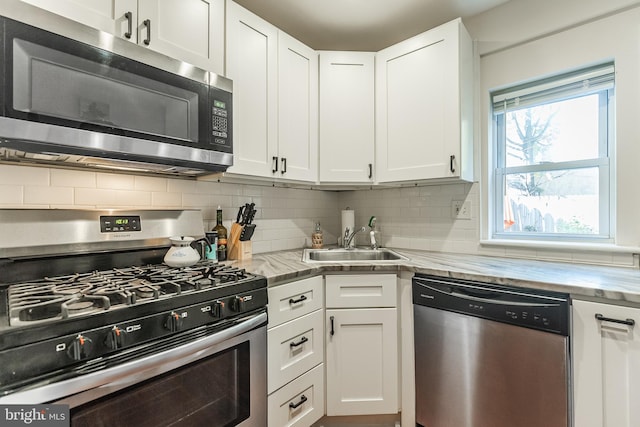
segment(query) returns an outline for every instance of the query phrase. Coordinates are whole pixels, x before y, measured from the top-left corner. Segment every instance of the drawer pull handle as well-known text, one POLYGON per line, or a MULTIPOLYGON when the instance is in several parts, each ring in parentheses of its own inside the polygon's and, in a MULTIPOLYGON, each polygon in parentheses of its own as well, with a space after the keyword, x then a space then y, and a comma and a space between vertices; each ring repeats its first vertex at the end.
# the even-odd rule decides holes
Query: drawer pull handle
POLYGON ((330 334, 332 337, 335 333, 334 328, 334 316, 330 316, 330 324, 331 326, 330 330, 330 334))
POLYGON ((289 304, 291 305, 303 302, 303 301, 307 300, 307 297, 304 295, 303 295, 299 297, 301 298, 295 299, 293 299, 293 298, 289 300, 289 304))
POLYGON ((293 348, 297 347, 307 342, 308 340, 309 339, 303 336, 304 337, 301 337, 300 341, 296 342, 292 342, 290 343, 290 347, 293 348))
POLYGON ((601 314, 596 312, 595 317, 595 318, 600 321, 605 321, 610 322, 627 325, 630 326, 634 326, 635 324, 635 320, 629 318, 625 320, 617 319, 616 319, 605 317, 601 314))
POLYGON ((295 409, 299 407, 299 406, 303 404, 308 400, 306 396, 302 395, 300 397, 300 401, 297 403, 290 403, 289 406, 290 409, 295 409))

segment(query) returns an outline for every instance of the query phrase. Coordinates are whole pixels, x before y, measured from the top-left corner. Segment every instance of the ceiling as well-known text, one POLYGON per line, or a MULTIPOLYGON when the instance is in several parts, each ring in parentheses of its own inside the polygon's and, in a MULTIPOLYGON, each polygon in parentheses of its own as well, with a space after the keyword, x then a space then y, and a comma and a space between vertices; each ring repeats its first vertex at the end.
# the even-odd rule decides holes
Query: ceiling
POLYGON ((509 0, 320 0, 234 0, 239 4, 316 50, 376 51, 449 21, 458 17, 467 18, 507 2, 509 0))

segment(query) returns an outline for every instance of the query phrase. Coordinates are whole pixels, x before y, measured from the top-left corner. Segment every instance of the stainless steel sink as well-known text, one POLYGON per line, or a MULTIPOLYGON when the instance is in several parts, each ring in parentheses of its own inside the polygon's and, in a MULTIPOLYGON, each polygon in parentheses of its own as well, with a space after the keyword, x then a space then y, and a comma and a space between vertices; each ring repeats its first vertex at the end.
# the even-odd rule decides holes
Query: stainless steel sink
POLYGON ((391 250, 385 248, 379 249, 365 249, 356 248, 352 249, 304 249, 302 262, 362 262, 391 261, 406 260, 409 259, 391 250))

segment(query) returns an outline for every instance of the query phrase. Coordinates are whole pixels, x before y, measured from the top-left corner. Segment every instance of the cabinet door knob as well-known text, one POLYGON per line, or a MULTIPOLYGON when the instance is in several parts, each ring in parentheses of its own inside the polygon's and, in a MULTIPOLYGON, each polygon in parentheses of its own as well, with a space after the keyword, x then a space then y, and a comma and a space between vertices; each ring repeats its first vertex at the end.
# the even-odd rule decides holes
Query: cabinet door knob
POLYGON ((372 179, 372 163, 369 163, 368 166, 369 173, 368 174, 368 178, 371 179, 372 179))
POLYGON ((605 317, 601 314, 596 312, 595 317, 595 318, 600 321, 612 322, 615 323, 622 324, 630 326, 634 326, 635 324, 635 320, 629 318, 624 320, 605 317))
POLYGON ((150 44, 151 32, 151 28, 150 30, 151 25, 151 21, 148 19, 142 21, 146 28, 147 36, 143 41, 145 45, 149 45, 150 44))
POLYGON ((273 165, 272 169, 272 173, 276 173, 278 170, 278 158, 277 156, 273 156, 272 159, 273 165))
POLYGON ((127 20, 127 32, 124 33, 124 37, 128 39, 130 39, 132 35, 132 12, 129 11, 124 14, 124 16, 127 20))
POLYGON ((455 155, 451 155, 450 158, 450 169, 451 173, 455 173, 454 163, 455 157, 455 155))
POLYGON ((281 174, 285 174, 286 173, 287 163, 286 158, 282 157, 284 158, 281 158, 282 163, 282 167, 281 174))
POLYGON ((330 316, 330 334, 332 337, 335 333, 334 326, 334 316, 330 316))

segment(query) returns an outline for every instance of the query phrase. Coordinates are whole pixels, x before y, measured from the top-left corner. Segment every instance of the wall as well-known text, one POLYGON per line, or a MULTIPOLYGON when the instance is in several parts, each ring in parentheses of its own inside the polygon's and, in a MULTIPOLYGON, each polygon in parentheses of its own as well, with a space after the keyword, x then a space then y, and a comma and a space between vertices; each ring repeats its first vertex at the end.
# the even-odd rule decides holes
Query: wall
MULTIPOLYGON (((640 218, 640 198, 636 190, 636 165, 640 157, 637 124, 640 107, 640 2, 628 0, 512 0, 504 5, 465 21, 481 55, 479 63, 477 117, 479 123, 477 144, 480 184, 457 184, 336 192, 208 182, 7 165, 0 165, 0 207, 73 207, 198 208, 204 210, 205 228, 210 229, 215 221, 215 208, 219 203, 224 209, 225 224, 229 226, 240 205, 253 201, 259 208, 254 246, 255 253, 307 246, 314 222, 321 221, 327 243, 335 243, 340 227, 340 210, 348 206, 356 211, 358 225, 367 225, 370 215, 377 216, 383 244, 393 247, 604 264, 632 265, 632 253, 640 244, 640 230, 635 219, 640 218), (487 215, 486 204, 488 188, 484 186, 489 149, 488 134, 488 91, 492 88, 604 59, 614 57, 617 67, 617 138, 616 155, 618 192, 616 227, 618 239, 616 247, 585 251, 579 248, 489 246, 481 244, 487 215), (472 205, 472 220, 451 219, 451 200, 469 200, 472 205)), ((368 244, 367 235, 358 237, 358 244, 368 244)))
MULTIPOLYGON (((606 2, 591 0, 513 0, 503 5, 465 21, 480 56, 477 75, 478 98, 476 118, 478 122, 476 149, 478 157, 476 165, 480 166, 479 183, 361 191, 341 193, 339 200, 341 210, 348 205, 356 211, 357 225, 366 225, 370 215, 377 215, 383 243, 389 246, 461 253, 470 253, 534 259, 630 266, 634 264, 633 252, 640 252, 640 227, 636 224, 640 213, 640 197, 636 191, 637 161, 640 157, 637 123, 640 104, 640 2, 628 0, 613 0, 606 2), (488 157, 491 153, 489 138, 489 91, 494 88, 612 58, 616 60, 616 101, 617 127, 615 160, 617 168, 616 244, 608 246, 564 245, 486 245, 488 217, 487 205, 489 189, 486 184, 488 157), (469 200, 472 205, 472 220, 458 220, 451 217, 451 200, 469 200)), ((366 236, 361 236, 357 243, 367 244, 366 236)))
POLYGON ((613 59, 616 67, 616 131, 613 157, 616 168, 615 244, 597 251, 588 252, 576 247, 550 247, 536 249, 491 247, 492 252, 505 251, 508 255, 544 257, 607 263, 631 263, 631 253, 640 251, 640 227, 636 224, 640 213, 640 198, 637 191, 637 161, 640 157, 637 122, 640 107, 640 1, 614 0, 609 2, 568 0, 556 1, 547 0, 535 1, 513 0, 503 6, 468 20, 467 25, 480 51, 479 96, 478 120, 480 125, 481 183, 480 191, 481 211, 481 239, 487 239, 488 203, 490 189, 487 184, 489 173, 487 166, 493 153, 490 138, 489 92, 493 89, 592 64, 613 59))
POLYGON ((204 219, 203 230, 209 230, 215 225, 216 209, 219 204, 223 209, 224 224, 229 228, 237 213, 239 207, 247 203, 254 202, 258 211, 256 215, 256 231, 252 240, 254 253, 258 253, 297 248, 310 245, 310 236, 316 221, 320 221, 325 231, 325 240, 336 243, 336 235, 339 225, 338 193, 255 185, 233 184, 155 177, 0 164, 0 208, 156 208, 193 208, 202 210, 204 219))
MULTIPOLYGON (((412 249, 462 253, 478 253, 479 221, 478 213, 479 199, 478 184, 455 184, 351 191, 341 193, 339 197, 340 210, 349 207, 355 211, 356 226, 367 226, 371 216, 376 216, 381 241, 384 246, 412 249), (467 200, 471 202, 473 217, 469 220, 452 219, 451 206, 453 200, 467 200)), ((366 232, 357 236, 357 244, 369 245, 368 226, 366 232)))

